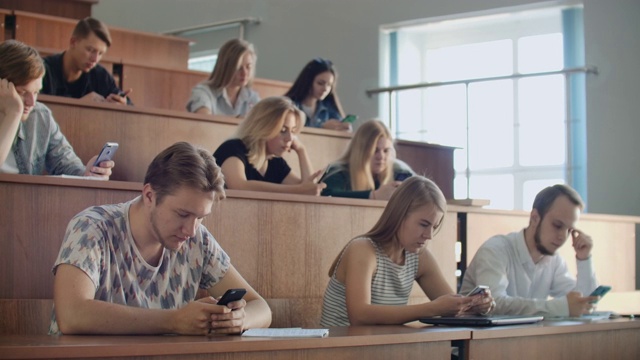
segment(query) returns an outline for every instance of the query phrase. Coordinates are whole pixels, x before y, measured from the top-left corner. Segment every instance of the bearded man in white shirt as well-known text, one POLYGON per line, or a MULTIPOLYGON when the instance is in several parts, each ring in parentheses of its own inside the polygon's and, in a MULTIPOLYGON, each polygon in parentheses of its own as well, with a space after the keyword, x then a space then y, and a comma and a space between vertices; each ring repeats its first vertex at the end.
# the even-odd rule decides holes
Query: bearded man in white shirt
POLYGON ((590 293, 598 286, 592 266, 591 255, 593 239, 575 227, 584 205, 579 193, 567 185, 555 185, 543 189, 535 198, 528 227, 518 232, 495 236, 486 241, 477 252, 465 273, 460 293, 466 293, 478 285, 488 285, 496 303, 493 314, 521 315, 579 316, 590 311, 597 297, 583 296, 590 293), (568 270, 565 260, 555 252, 571 237, 577 264, 577 279, 568 270))

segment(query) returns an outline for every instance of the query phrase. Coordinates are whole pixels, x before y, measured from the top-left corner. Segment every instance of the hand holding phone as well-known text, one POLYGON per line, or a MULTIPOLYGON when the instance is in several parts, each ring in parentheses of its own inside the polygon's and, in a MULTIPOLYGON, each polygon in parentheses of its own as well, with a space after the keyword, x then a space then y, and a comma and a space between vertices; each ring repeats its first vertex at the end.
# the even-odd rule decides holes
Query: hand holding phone
MULTIPOLYGON (((601 285, 597 287, 589 296, 597 296, 601 298, 602 297, 611 290, 611 286, 601 285)), ((590 302, 593 304, 594 304, 598 302, 598 300, 594 301, 590 302)))
POLYGON ((486 293, 486 289, 487 290, 490 288, 488 286, 484 285, 478 285, 472 290, 468 293, 467 292, 466 296, 469 297, 486 293))
POLYGON ((348 115, 344 117, 341 121, 341 122, 348 123, 353 123, 357 120, 357 116, 356 115, 348 114, 348 115))
POLYGON ((217 305, 219 305, 226 306, 228 303, 240 300, 243 298, 246 293, 246 289, 240 288, 236 288, 238 289, 228 289, 222 297, 218 300, 217 305))
POLYGON ((412 176, 412 174, 407 172, 400 172, 402 173, 397 173, 394 178, 395 181, 403 181, 408 178, 412 176))
POLYGON ((119 146, 119 144, 114 142, 106 142, 95 161, 93 165, 95 167, 99 167, 101 162, 112 160, 119 146))

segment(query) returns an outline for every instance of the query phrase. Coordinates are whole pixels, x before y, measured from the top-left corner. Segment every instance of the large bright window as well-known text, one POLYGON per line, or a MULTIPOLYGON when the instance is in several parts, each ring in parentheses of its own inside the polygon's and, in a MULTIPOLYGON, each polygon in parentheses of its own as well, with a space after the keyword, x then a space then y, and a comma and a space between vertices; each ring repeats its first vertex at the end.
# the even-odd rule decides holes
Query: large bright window
MULTIPOLYGON (((562 73, 567 67, 584 66, 582 56, 566 51, 567 47, 575 48, 575 42, 582 42, 582 27, 567 27, 567 19, 573 19, 572 24, 581 24, 581 9, 577 7, 558 7, 518 10, 480 16, 429 20, 387 26, 382 28, 381 75, 383 87, 428 83, 428 87, 396 91, 390 96, 380 95, 380 117, 390 117, 390 125, 397 138, 459 147, 455 152, 455 166, 454 197, 459 198, 482 198, 491 200, 491 207, 505 209, 530 209, 535 194, 544 187, 556 183, 572 183, 572 178, 586 173, 585 164, 571 163, 571 152, 581 148, 572 142, 584 142, 586 139, 570 139, 568 132, 567 110, 576 108, 571 102, 584 102, 583 98, 567 89, 572 76, 584 76, 562 73)), ((571 113, 573 126, 584 122, 584 113, 571 113)))

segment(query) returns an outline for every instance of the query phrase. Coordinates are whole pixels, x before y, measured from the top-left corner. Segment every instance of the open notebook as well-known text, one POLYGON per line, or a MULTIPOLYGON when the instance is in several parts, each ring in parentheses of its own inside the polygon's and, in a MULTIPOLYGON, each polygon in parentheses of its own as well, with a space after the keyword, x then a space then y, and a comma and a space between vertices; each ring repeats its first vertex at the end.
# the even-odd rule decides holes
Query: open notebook
POLYGON ((441 316, 421 318, 420 321, 427 324, 457 326, 494 326, 505 325, 524 324, 535 323, 543 320, 543 316, 529 316, 507 315, 483 316, 470 316, 441 316))

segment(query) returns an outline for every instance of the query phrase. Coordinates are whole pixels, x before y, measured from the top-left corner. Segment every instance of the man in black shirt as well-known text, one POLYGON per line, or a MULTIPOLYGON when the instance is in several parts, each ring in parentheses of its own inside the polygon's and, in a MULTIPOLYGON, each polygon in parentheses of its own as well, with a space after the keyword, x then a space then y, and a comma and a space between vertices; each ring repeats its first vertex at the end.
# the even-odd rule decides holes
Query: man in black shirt
POLYGON ((46 73, 43 79, 43 87, 41 93, 45 94, 124 104, 131 104, 127 96, 131 89, 124 92, 119 89, 110 73, 98 63, 111 44, 111 38, 107 27, 98 20, 88 17, 79 21, 72 34, 69 47, 65 52, 53 55, 45 58, 46 73))

